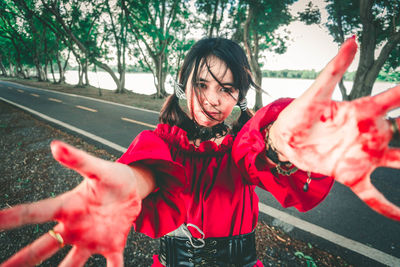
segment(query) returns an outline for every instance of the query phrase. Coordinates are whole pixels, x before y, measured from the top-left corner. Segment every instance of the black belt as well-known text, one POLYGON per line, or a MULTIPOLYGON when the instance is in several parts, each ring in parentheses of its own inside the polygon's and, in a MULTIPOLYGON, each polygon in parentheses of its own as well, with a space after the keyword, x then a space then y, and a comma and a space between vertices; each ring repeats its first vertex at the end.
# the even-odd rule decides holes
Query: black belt
POLYGON ((185 266, 190 267, 205 266, 209 267, 214 266, 228 267, 233 266, 247 267, 254 266, 257 262, 255 242, 255 234, 254 231, 248 234, 229 237, 215 238, 206 238, 203 246, 199 248, 202 244, 196 239, 191 240, 196 243, 194 247, 188 238, 185 237, 167 236, 160 238, 160 252, 159 259, 162 264, 167 267, 185 266))

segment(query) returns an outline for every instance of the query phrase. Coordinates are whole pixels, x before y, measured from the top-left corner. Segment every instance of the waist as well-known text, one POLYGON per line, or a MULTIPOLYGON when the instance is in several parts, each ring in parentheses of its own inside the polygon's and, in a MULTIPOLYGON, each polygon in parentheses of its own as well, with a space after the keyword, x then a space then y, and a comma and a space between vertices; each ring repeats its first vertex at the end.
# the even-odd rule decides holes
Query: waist
POLYGON ((243 266, 247 267, 254 266, 257 262, 255 243, 255 233, 254 231, 248 234, 227 237, 213 238, 208 238, 199 240, 195 239, 190 240, 189 238, 177 236, 165 236, 160 239, 160 252, 159 259, 162 264, 167 267, 184 266, 205 266, 209 267, 214 266, 243 266))

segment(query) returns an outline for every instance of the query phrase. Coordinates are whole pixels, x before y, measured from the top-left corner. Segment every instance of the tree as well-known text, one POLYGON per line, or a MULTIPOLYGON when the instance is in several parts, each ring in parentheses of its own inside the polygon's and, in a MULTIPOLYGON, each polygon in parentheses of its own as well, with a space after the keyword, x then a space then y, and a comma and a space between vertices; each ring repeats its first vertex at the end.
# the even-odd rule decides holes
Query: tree
MULTIPOLYGON (((88 83, 87 73, 89 64, 93 63, 97 66, 105 70, 110 75, 117 86, 116 92, 124 92, 124 75, 117 77, 112 68, 103 60, 110 61, 108 46, 104 44, 109 40, 110 33, 108 29, 113 28, 108 25, 108 20, 102 20, 104 13, 108 11, 107 7, 114 8, 109 6, 107 0, 97 0, 73 1, 67 2, 55 0, 49 1, 41 0, 41 2, 47 14, 39 14, 39 16, 45 15, 45 21, 52 25, 51 29, 56 33, 56 35, 61 37, 64 43, 71 51, 77 59, 80 69, 80 84, 82 84, 83 74, 86 78, 86 83, 88 83)), ((118 38, 126 38, 122 35, 114 34, 118 38)), ((114 27, 113 29, 116 31, 120 28, 114 27)), ((120 69, 123 74, 126 69, 120 69)))
POLYGON ((349 1, 339 0, 327 0, 327 10, 329 14, 328 20, 326 26, 337 44, 343 43, 345 36, 356 33, 359 37, 360 47, 360 58, 351 92, 348 94, 342 83, 340 86, 344 100, 350 100, 371 94, 374 83, 378 76, 381 69, 385 66, 386 70, 394 70, 400 66, 399 56, 400 46, 400 2, 397 0, 353 0, 349 1))
POLYGON ((198 11, 197 14, 198 20, 200 24, 206 32, 206 35, 210 37, 218 35, 221 36, 221 28, 225 14, 228 9, 235 2, 230 0, 217 0, 213 1, 205 0, 198 0, 194 3, 198 11))
POLYGON ((161 98, 166 96, 165 85, 166 77, 170 68, 168 60, 172 45, 176 42, 175 32, 181 32, 187 27, 184 20, 188 18, 188 13, 184 1, 178 0, 153 0, 149 1, 139 0, 121 0, 123 10, 125 10, 129 25, 129 29, 132 33, 137 44, 137 48, 141 55, 144 64, 153 73, 154 81, 157 91, 156 96, 161 98))
MULTIPOLYGON (((280 1, 266 0, 259 1, 247 0, 239 0, 235 7, 232 14, 236 31, 233 38, 243 43, 254 77, 255 81, 261 88, 262 84, 261 60, 263 51, 269 50, 281 54, 286 51, 286 42, 289 37, 279 35, 276 31, 280 26, 289 24, 293 17, 289 12, 289 6, 295 2, 295 0, 284 0, 280 1)), ((262 90, 256 90, 256 99, 254 109, 257 110, 263 106, 262 99, 262 90)))
POLYGON ((29 44, 30 40, 29 34, 25 31, 26 27, 25 22, 18 12, 18 10, 8 1, 2 1, 0 7, 0 38, 8 41, 13 49, 9 49, 8 54, 10 65, 11 63, 11 55, 13 56, 15 68, 15 73, 20 76, 24 78, 28 78, 27 74, 24 69, 24 64, 31 64, 31 55, 30 50, 31 48, 29 44))
MULTIPOLYGON (((103 41, 109 41, 109 38, 113 38, 113 44, 117 51, 117 67, 119 75, 119 84, 116 91, 118 93, 123 93, 125 89, 125 83, 126 61, 126 56, 127 44, 128 40, 126 11, 122 9, 121 5, 121 1, 119 1, 113 6, 110 5, 109 1, 105 1, 105 11, 109 18, 109 26, 105 25, 104 31, 106 35, 103 41)), ((105 47, 108 42, 103 42, 105 47)))

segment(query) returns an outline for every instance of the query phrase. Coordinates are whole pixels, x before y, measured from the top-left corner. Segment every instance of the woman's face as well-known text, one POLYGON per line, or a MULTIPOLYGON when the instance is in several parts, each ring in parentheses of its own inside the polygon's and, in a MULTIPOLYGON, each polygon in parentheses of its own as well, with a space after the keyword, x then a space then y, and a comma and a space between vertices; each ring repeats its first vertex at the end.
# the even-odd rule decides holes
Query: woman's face
POLYGON ((190 115, 193 114, 195 121, 200 125, 210 127, 222 122, 230 115, 234 107, 237 103, 239 95, 239 91, 233 87, 234 82, 231 70, 227 68, 226 64, 221 60, 214 56, 212 56, 207 59, 207 64, 203 64, 203 66, 200 70, 196 84, 199 94, 197 98, 192 88, 192 82, 193 70, 186 86, 187 102, 190 115), (205 110, 210 115, 206 116, 205 110), (210 67, 208 71, 207 65, 210 67), (212 76, 214 75, 216 79, 212 76))

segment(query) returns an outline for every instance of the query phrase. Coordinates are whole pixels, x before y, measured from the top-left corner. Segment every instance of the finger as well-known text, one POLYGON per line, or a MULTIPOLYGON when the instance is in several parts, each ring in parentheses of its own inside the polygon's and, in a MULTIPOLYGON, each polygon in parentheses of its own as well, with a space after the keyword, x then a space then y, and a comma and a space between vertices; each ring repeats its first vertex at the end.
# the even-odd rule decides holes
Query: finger
POLYGON ((14 207, 0 211, 0 229, 8 229, 13 228, 27 224, 32 224, 41 223, 53 220, 54 216, 61 208, 63 204, 65 197, 65 193, 55 198, 51 198, 28 204, 24 204, 18 205, 14 207))
POLYGON ((356 38, 353 36, 345 41, 342 45, 338 53, 328 64, 322 71, 311 86, 300 98, 306 99, 306 97, 310 101, 331 99, 332 94, 335 87, 353 60, 357 50, 356 38))
POLYGON ((31 244, 22 249, 1 265, 2 267, 21 266, 34 266, 40 263, 50 257, 57 252, 60 248, 60 244, 57 240, 52 237, 47 233, 41 236, 41 237, 31 244))
POLYGON ((117 253, 114 253, 106 256, 107 262, 107 267, 122 267, 124 266, 123 257, 123 253, 121 252, 117 253))
POLYGON ((394 87, 381 93, 371 97, 371 101, 376 104, 377 110, 378 110, 378 114, 382 114, 382 115, 395 108, 400 107, 400 85, 398 85, 394 87))
POLYGON ((91 179, 98 180, 100 176, 103 171, 103 166, 109 162, 93 156, 85 152, 67 144, 56 140, 51 142, 51 150, 54 158, 58 161, 63 165, 76 171, 83 176, 91 179))
POLYGON ((400 168, 400 149, 396 148, 389 148, 389 149, 385 155, 382 160, 382 166, 388 167, 391 168, 400 168))
POLYGON ((85 263, 90 256, 91 255, 90 252, 84 249, 81 249, 75 246, 74 245, 68 254, 60 264, 59 267, 75 267, 84 266, 85 263))
POLYGON ((387 217, 395 220, 400 221, 400 208, 395 205, 386 199, 372 184, 369 179, 362 179, 364 180, 351 188, 361 200, 365 202, 370 208, 383 215, 387 217))

